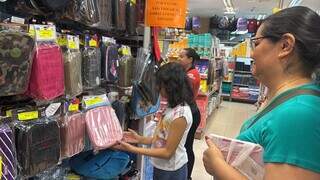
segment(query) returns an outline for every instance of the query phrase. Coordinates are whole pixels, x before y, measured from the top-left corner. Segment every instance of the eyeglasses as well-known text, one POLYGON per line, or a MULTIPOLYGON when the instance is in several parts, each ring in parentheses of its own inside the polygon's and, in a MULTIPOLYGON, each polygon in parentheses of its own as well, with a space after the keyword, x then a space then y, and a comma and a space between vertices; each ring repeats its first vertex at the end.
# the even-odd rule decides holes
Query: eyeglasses
POLYGON ((273 36, 263 36, 261 37, 251 38, 250 41, 250 45, 252 50, 254 50, 256 48, 256 44, 257 40, 262 39, 269 38, 273 38, 273 36))

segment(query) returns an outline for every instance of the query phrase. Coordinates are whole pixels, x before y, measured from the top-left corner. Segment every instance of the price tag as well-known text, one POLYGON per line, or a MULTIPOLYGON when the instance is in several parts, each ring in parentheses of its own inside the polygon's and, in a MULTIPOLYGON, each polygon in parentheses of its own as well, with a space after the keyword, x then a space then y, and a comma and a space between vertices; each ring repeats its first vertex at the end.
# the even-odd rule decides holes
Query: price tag
POLYGON ((80 46, 79 39, 77 36, 67 35, 67 41, 69 50, 70 49, 79 49, 80 46))
POLYGON ((31 37, 35 37, 35 28, 33 24, 30 24, 29 27, 29 34, 31 37))
POLYGON ((79 176, 75 174, 68 174, 66 178, 68 179, 66 180, 80 180, 81 179, 80 176, 79 176))
POLYGON ((46 117, 50 117, 54 115, 55 115, 56 111, 57 112, 61 105, 61 103, 53 103, 51 104, 47 107, 45 111, 46 117))
POLYGON ((47 41, 56 40, 56 29, 54 25, 35 25, 36 39, 39 41, 47 41))
POLYGON ((2 156, 0 156, 0 177, 2 177, 2 156))
POLYGON ((59 46, 67 46, 67 38, 66 37, 61 35, 60 37, 59 35, 57 39, 59 46))
POLYGON ((70 104, 68 108, 68 111, 72 112, 80 110, 79 109, 79 104, 70 104))
POLYGON ((130 4, 133 5, 137 4, 136 3, 136 0, 130 0, 130 4))
POLYGON ((86 106, 91 106, 101 103, 103 103, 103 99, 100 97, 96 97, 86 100, 85 101, 86 106))
POLYGON ((97 47, 97 41, 93 39, 92 38, 89 42, 89 46, 92 47, 97 47))
MULTIPOLYGON (((6 113, 7 118, 8 117, 12 117, 12 110, 7 110, 6 113)), ((0 175, 0 177, 1 177, 1 176, 0 175)))
POLYGON ((28 112, 18 113, 18 120, 23 121, 31 120, 33 119, 37 119, 39 116, 39 112, 37 111, 30 111, 32 112, 28 112))

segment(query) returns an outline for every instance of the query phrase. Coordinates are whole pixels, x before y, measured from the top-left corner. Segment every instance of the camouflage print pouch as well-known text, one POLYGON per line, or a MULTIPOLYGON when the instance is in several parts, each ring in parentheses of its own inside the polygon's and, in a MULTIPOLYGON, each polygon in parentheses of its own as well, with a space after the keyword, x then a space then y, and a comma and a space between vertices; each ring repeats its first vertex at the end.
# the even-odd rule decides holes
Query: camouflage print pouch
POLYGON ((0 32, 0 96, 8 96, 12 95, 23 94, 27 90, 31 69, 35 42, 31 37, 26 34, 19 32, 11 32, 7 31, 5 32, 0 32))

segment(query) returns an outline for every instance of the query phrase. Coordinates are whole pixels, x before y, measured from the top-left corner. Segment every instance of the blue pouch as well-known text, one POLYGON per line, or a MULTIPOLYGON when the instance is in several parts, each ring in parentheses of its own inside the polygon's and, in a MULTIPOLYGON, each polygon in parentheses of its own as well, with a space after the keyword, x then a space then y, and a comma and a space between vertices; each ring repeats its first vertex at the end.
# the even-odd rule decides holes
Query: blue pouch
POLYGON ((81 153, 71 158, 69 162, 72 170, 78 174, 89 178, 102 179, 112 179, 117 177, 125 171, 130 161, 130 157, 127 153, 119 151, 107 150, 98 152, 100 153, 94 155, 93 151, 89 151, 81 153))

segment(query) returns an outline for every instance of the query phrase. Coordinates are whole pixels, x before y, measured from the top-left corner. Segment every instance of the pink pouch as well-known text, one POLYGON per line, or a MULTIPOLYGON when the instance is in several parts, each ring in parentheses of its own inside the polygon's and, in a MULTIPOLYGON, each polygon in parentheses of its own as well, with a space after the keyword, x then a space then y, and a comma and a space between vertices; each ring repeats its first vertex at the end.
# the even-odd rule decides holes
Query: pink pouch
POLYGON ((122 129, 114 110, 109 106, 102 106, 104 107, 100 107, 87 111, 85 115, 86 127, 88 135, 92 144, 94 150, 99 150, 108 148, 115 144, 118 141, 122 139, 123 135, 122 129))
POLYGON ((41 43, 37 45, 36 52, 34 57, 28 93, 33 98, 41 100, 51 100, 56 98, 64 94, 64 66, 62 57, 62 53, 60 48, 57 44, 53 43, 41 43))
POLYGON ((83 117, 81 113, 77 113, 77 114, 70 115, 66 115, 60 122, 60 127, 61 147, 61 157, 64 158, 71 157, 79 153, 83 150, 85 146, 84 142, 85 138, 85 122, 83 117))

